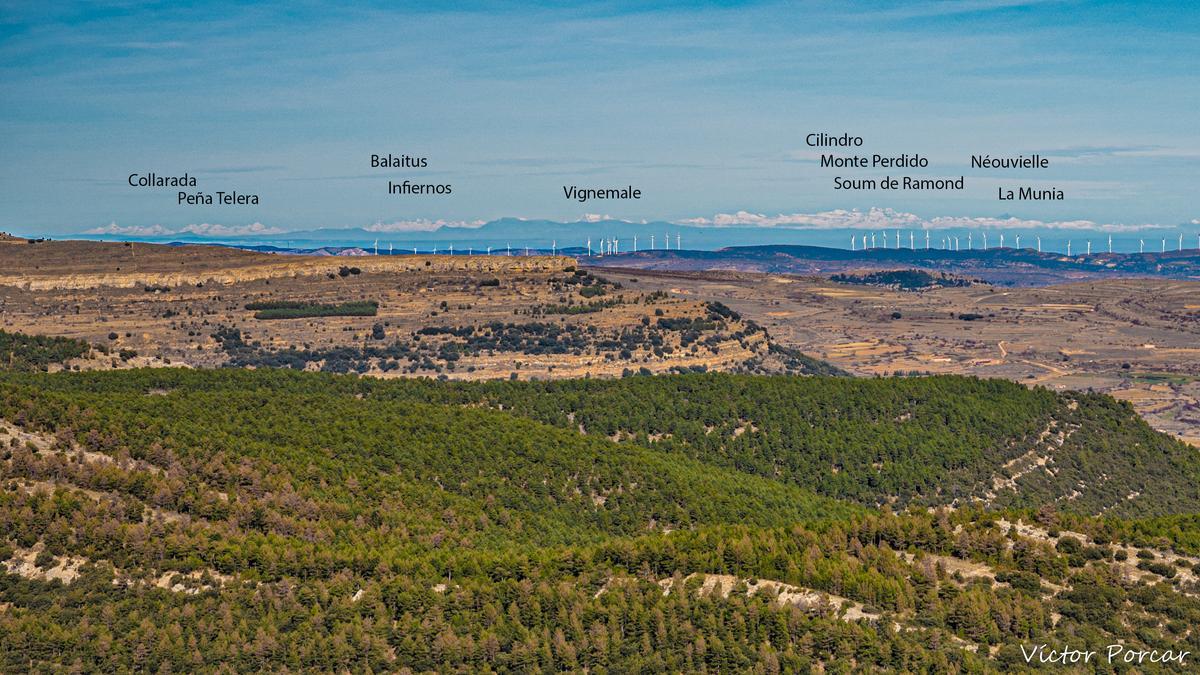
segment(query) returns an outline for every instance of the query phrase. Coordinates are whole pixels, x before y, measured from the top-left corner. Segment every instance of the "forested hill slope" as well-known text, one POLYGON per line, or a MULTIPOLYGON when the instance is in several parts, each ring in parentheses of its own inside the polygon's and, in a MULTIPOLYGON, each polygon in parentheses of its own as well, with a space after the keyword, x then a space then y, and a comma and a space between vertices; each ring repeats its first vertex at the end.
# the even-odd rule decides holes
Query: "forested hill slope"
MULTIPOLYGON (((212 496, 252 485, 256 492, 282 492, 330 504, 326 515, 314 504, 294 508, 301 522, 309 516, 335 533, 359 517, 377 521, 400 501, 416 509, 396 509, 390 526, 433 537, 440 524, 406 519, 408 515, 462 510, 449 518, 467 522, 460 543, 520 542, 529 536, 544 544, 577 543, 610 536, 722 523, 782 524, 848 515, 857 509, 794 485, 554 427, 494 410, 362 396, 344 388, 355 380, 303 377, 273 372, 142 370, 125 373, 104 373, 0 379, 0 417, 28 429, 74 440, 93 451, 119 453, 167 469, 167 476, 145 476, 143 490, 163 506, 201 517, 228 513, 228 507, 212 496), (184 489, 169 478, 204 483, 205 489, 184 489)), ((375 557, 368 546, 347 554, 344 564, 362 565, 359 556, 375 557)), ((362 532, 351 526, 344 536, 358 542, 362 532)), ((303 565, 285 571, 303 575, 303 565)))
MULTIPOLYGON (((610 382, 461 385, 265 370, 196 371, 167 369, 80 373, 0 373, 0 671, 181 671, 598 672, 1009 671, 1022 668, 1021 644, 1163 646, 1200 651, 1198 559, 1189 557, 1188 522, 1170 519, 1136 524, 1042 511, 1035 522, 971 506, 937 513, 918 507, 897 515, 866 506, 887 492, 931 485, 918 462, 947 486, 965 485, 1020 448, 1007 446, 1050 425, 1085 438, 1138 438, 1146 472, 1165 471, 1177 448, 1127 429, 1126 410, 1094 397, 1071 398, 1005 384, 957 378, 870 380, 706 376, 636 377, 610 382), (834 457, 839 475, 878 476, 872 492, 837 501, 839 480, 804 478, 834 457)), ((1104 447, 1083 446, 1054 463, 1121 465, 1104 447)), ((1179 495, 1152 492, 1170 511, 1193 503, 1185 485, 1171 483, 1179 495)), ((1082 498, 1041 500, 1069 507, 1082 498)))
MULTIPOLYGON (((589 443, 598 438, 618 442, 625 452, 658 451, 651 455, 680 458, 798 486, 826 496, 871 505, 980 505, 996 508, 1035 508, 1051 504, 1060 511, 1094 515, 1153 516, 1200 511, 1200 452, 1152 429, 1126 404, 1102 395, 1032 389, 1008 381, 949 376, 918 378, 812 378, 708 374, 542 382, 495 381, 474 383, 319 376, 278 371, 208 373, 164 370, 127 376, 98 374, 25 381, 43 400, 32 407, 39 416, 60 408, 88 408, 111 416, 110 425, 141 427, 147 405, 173 405, 175 418, 197 420, 220 409, 237 415, 236 403, 251 395, 247 413, 252 415, 260 400, 279 422, 262 432, 308 444, 313 431, 358 418, 371 447, 389 444, 388 432, 374 428, 372 419, 396 417, 410 405, 449 404, 454 407, 436 414, 467 415, 460 407, 489 408, 504 415, 478 422, 492 426, 478 434, 503 436, 527 419, 571 432, 558 438, 589 443), (324 399, 343 417, 287 420, 291 410, 272 406, 299 392, 324 399), (141 394, 153 387, 177 393, 165 400, 145 402, 141 394)), ((434 468, 458 462, 449 454, 431 461, 434 468)), ((194 432, 202 437, 211 426, 198 425, 194 432)), ((149 437, 170 432, 155 427, 149 437)))
POLYGON ((375 396, 479 403, 552 424, 807 486, 820 494, 871 504, 961 505, 979 503, 995 507, 1038 507, 1049 503, 1061 510, 1087 514, 1158 515, 1200 510, 1200 452, 1149 427, 1129 405, 1106 396, 1028 388, 1015 383, 953 376, 875 379, 769 377, 707 374, 690 376, 523 383, 509 382, 438 385, 418 382, 384 383, 367 387, 375 396))

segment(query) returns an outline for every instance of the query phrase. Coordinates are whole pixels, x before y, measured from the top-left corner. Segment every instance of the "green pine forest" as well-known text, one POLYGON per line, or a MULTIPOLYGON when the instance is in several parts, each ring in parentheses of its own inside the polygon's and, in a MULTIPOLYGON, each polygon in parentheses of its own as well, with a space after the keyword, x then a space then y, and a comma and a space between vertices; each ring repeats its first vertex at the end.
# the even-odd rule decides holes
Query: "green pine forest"
MULTIPOLYGON (((1149 428, 1128 406, 1103 395, 1053 392, 1002 381, 955 377, 859 378, 690 374, 547 382, 394 380, 280 369, 157 369, 45 373, 47 363, 80 355, 83 346, 1 336, 11 355, 0 370, 0 562, 0 672, 712 672, 1007 672, 1039 669, 1022 657, 1021 645, 1200 651, 1200 489, 1197 451, 1149 428)), ((1185 672, 1190 661, 1140 665, 1140 672, 1185 672)))

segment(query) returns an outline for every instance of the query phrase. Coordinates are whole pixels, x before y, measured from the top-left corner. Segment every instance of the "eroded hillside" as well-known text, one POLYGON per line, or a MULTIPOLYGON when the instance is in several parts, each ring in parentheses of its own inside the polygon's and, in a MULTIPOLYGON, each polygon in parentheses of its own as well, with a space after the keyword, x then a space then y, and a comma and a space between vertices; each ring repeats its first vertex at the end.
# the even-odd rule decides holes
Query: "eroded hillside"
POLYGON ((421 376, 463 379, 617 376, 630 372, 687 372, 713 369, 756 372, 833 373, 834 369, 772 342, 765 331, 722 305, 636 289, 575 268, 572 258, 543 256, 398 256, 324 257, 273 255, 210 247, 10 240, 0 247, 0 330, 77 338, 99 347, 92 355, 67 362, 68 369, 89 369, 136 366, 273 367, 364 373, 382 377, 421 376))

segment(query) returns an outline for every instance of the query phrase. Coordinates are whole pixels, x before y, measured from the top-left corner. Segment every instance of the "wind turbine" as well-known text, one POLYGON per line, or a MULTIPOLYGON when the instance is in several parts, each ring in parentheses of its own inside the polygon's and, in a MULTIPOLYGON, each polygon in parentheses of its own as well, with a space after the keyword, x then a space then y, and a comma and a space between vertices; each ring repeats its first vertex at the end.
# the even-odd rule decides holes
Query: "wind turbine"
POLYGON ((968 248, 969 250, 973 250, 973 234, 969 232, 968 235, 968 248))
POLYGON ((1166 240, 1164 236, 1162 239, 1162 245, 1161 252, 1165 253, 1165 246, 1166 246, 1165 242, 1166 240))
POLYGON ((1112 254, 1112 237, 1110 234, 1108 237, 1108 253, 1112 254))
POLYGON ((1144 253, 1144 239, 1139 239, 1139 253, 1144 253))
POLYGON ((1071 257, 1072 253, 1071 250, 1072 244, 1070 240, 1068 241, 1067 252, 1067 257, 1071 257))
POLYGON ((1181 251, 1183 250, 1182 245, 1183 247, 1183 234, 1181 233, 1180 232, 1179 237, 1178 250, 1181 251))
POLYGON ((587 240, 587 254, 589 257, 592 256, 591 240, 589 237, 587 240))
POLYGON ((1000 237, 1000 248, 1004 248, 1004 242, 1005 234, 1001 232, 1000 237))
POLYGON ((929 230, 925 230, 925 238, 926 250, 930 250, 930 232, 929 230))
POLYGON ((664 250, 669 250, 669 243, 670 241, 669 236, 669 232, 665 232, 664 235, 664 250))
POLYGON ((1021 235, 1017 233, 1016 238, 1016 249, 1020 251, 1020 241, 1021 235))
POLYGON ((633 237, 633 252, 636 253, 637 251, 637 237, 635 234, 633 237))
POLYGON ((960 250, 959 241, 959 237, 955 235, 954 240, 954 248, 955 252, 960 250))
POLYGON ((851 248, 852 252, 856 250, 856 241, 855 243, 856 236, 852 234, 850 237, 851 248))
POLYGON ((374 242, 374 255, 378 257, 378 240, 377 238, 374 242))
POLYGON ((1041 242, 1040 235, 1035 235, 1037 240, 1037 249, 1038 253, 1042 253, 1042 246, 1041 242))
POLYGON ((676 251, 681 250, 681 237, 680 233, 677 232, 676 238, 676 242, 677 246, 676 251))
POLYGON ((910 245, 910 249, 915 250, 914 240, 914 232, 910 231, 909 233, 910 245))
POLYGON ((899 229, 895 231, 896 237, 896 249, 902 248, 901 247, 900 234, 901 234, 899 229))
POLYGON ((556 240, 552 240, 552 255, 556 255, 557 254, 556 247, 556 240))
POLYGON ((876 237, 875 233, 871 232, 871 247, 873 250, 876 246, 876 237))
POLYGON ((1091 244, 1090 240, 1087 240, 1087 247, 1086 252, 1087 250, 1087 255, 1091 256, 1091 244))
POLYGON ((651 234, 651 250, 655 250, 655 235, 651 234))

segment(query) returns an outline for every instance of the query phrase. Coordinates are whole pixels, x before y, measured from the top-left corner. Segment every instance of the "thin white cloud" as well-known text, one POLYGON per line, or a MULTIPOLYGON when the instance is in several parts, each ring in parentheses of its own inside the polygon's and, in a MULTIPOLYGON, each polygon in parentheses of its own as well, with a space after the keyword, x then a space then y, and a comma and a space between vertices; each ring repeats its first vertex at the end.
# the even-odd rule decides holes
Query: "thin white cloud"
POLYGON ((94 228, 85 231, 84 234, 103 235, 155 236, 160 236, 174 233, 161 225, 143 226, 122 226, 113 222, 108 225, 94 228))
POLYGON ((607 214, 602 214, 586 213, 580 218, 580 222, 594 223, 607 221, 626 222, 634 222, 621 218, 617 218, 607 214))
POLYGON ((285 231, 280 228, 267 226, 259 222, 255 222, 247 225, 233 226, 218 224, 193 224, 185 226, 180 232, 209 237, 219 237, 280 234, 285 231))
POLYGON ((116 46, 123 49, 136 50, 170 50, 183 48, 188 46, 187 42, 170 40, 164 41, 133 41, 118 43, 116 46))
POLYGON ((87 230, 83 233, 97 235, 118 235, 148 237, 158 237, 185 234, 207 237, 230 237, 256 235, 270 235, 284 233, 282 229, 265 225, 259 222, 243 225, 230 225, 203 223, 199 224, 190 224, 178 229, 170 229, 160 224, 147 226, 135 225, 119 225, 114 222, 108 225, 87 230))
POLYGON ((1114 232, 1131 232, 1162 228, 1159 224, 1098 223, 1090 220, 1048 221, 1014 218, 941 216, 927 219, 914 214, 887 208, 872 208, 866 211, 841 209, 808 214, 801 213, 768 215, 742 211, 731 214, 717 214, 709 218, 701 217, 675 221, 680 224, 704 227, 775 227, 783 229, 949 229, 956 228, 979 229, 1051 229, 1114 232))
POLYGON ((482 220, 466 221, 456 221, 420 219, 404 220, 387 223, 378 222, 364 227, 363 229, 370 232, 428 232, 435 231, 443 227, 476 228, 480 227, 487 222, 482 220))

